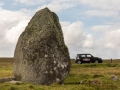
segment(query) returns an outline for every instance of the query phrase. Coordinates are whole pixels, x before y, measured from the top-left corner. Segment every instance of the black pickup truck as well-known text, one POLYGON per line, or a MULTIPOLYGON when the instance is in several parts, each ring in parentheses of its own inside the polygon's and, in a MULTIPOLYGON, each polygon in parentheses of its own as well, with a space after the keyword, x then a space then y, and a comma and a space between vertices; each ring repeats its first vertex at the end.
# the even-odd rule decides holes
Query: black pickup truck
POLYGON ((75 61, 77 64, 88 63, 102 63, 104 61, 102 59, 98 57, 94 57, 93 55, 89 54, 77 54, 75 61))

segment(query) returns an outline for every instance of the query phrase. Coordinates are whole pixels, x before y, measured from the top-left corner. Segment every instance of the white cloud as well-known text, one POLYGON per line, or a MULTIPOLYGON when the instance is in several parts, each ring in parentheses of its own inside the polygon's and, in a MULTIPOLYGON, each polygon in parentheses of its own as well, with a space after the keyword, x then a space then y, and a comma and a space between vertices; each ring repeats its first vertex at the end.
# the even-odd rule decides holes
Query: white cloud
MULTIPOLYGON (((64 35, 65 42, 69 48, 71 58, 75 58, 76 54, 79 53, 90 53, 96 56, 99 56, 103 58, 107 58, 111 57, 116 58, 120 57, 120 47, 119 49, 120 44, 119 40, 120 36, 120 29, 119 16, 120 4, 120 0, 71 0, 35 0, 37 1, 31 0, 15 0, 17 5, 23 8, 18 11, 4 10, 0 7, 0 46, 1 44, 0 51, 0 55, 3 56, 8 56, 13 55, 14 51, 15 45, 20 34, 24 29, 31 17, 35 12, 34 10, 37 10, 46 7, 48 7, 51 11, 58 12, 65 10, 67 14, 71 17, 67 12, 68 8, 69 9, 69 13, 75 13, 73 14, 77 16, 78 12, 83 14, 85 16, 81 16, 81 14, 77 17, 75 18, 79 18, 77 22, 76 20, 75 22, 74 18, 67 18, 68 22, 61 22, 62 27, 64 35), (101 17, 105 17, 105 21, 96 22, 97 25, 91 26, 89 27, 85 24, 88 18, 91 18, 91 15, 93 20, 95 15, 99 19, 95 21, 99 21, 101 17), (108 17, 110 22, 106 22, 107 18, 108 17), (83 19, 83 17, 86 18, 85 23, 83 19), (31 7, 30 6, 30 5, 35 5, 31 7), (100 35, 102 36, 98 38, 97 36, 101 36, 100 35), (80 21, 79 20, 83 20, 82 22, 80 21), (118 20, 118 24, 117 22, 116 20, 118 20), (86 33, 87 30, 87 35, 86 33)), ((0 6, 4 5, 4 3, 0 2, 0 6)))
POLYGON ((9 40, 9 42, 14 42, 12 41, 16 42, 13 40, 17 40, 16 39, 18 36, 17 32, 19 32, 19 33, 23 31, 25 26, 30 18, 31 17, 26 14, 21 12, 14 12, 1 9, 0 8, 0 12, 3 12, 1 13, 0 14, 1 21, 0 24, 1 28, 0 26, 0 33, 1 31, 0 35, 4 37, 6 37, 7 40, 9 40), (15 37, 16 35, 17 37, 15 37))
MULTIPOLYGON (((42 4, 48 0, 37 0, 35 1, 35 0, 15 0, 16 2, 22 3, 27 5, 36 5, 36 4, 42 4)), ((49 0, 48 1, 49 1, 49 0)))
POLYGON ((0 6, 3 6, 4 4, 4 2, 0 2, 0 6))
POLYGON ((37 10, 42 9, 46 7, 48 7, 51 11, 58 12, 64 9, 70 9, 68 8, 75 6, 72 4, 60 4, 62 5, 58 4, 47 4, 49 5, 44 5, 37 9, 37 10))
POLYGON ((86 40, 84 42, 83 47, 88 48, 90 48, 94 46, 95 42, 94 41, 94 37, 90 34, 89 33, 86 37, 86 40))
POLYGON ((117 11, 116 11, 108 10, 110 11, 106 10, 89 10, 84 13, 87 15, 93 16, 104 17, 108 17, 106 18, 111 17, 118 17, 119 16, 119 12, 117 11))
POLYGON ((115 10, 119 11, 120 7, 120 0, 98 0, 100 1, 96 0, 79 0, 80 3, 88 6, 88 7, 100 9, 105 10, 115 10))
POLYGON ((12 27, 11 29, 7 30, 6 31, 5 39, 9 40, 7 41, 11 43, 16 43, 16 42, 18 39, 20 35, 25 29, 25 27, 26 27, 29 20, 24 20, 20 21, 17 25, 12 27))
POLYGON ((108 31, 108 32, 120 29, 120 22, 116 23, 112 22, 109 23, 108 21, 108 23, 100 25, 97 25, 90 27, 90 31, 91 30, 95 32, 100 32, 104 33, 108 31))
POLYGON ((26 14, 30 16, 33 16, 35 14, 35 10, 22 8, 22 9, 19 10, 19 12, 26 14))
MULTIPOLYGON (((83 5, 87 8, 84 13, 91 16, 110 17, 117 17, 118 19, 120 7, 120 1, 118 0, 112 1, 114 0, 98 0, 100 1, 96 0, 73 0, 75 1, 67 0, 35 0, 37 1, 31 0, 14 0, 17 2, 22 3, 26 5, 40 5, 37 9, 36 11, 43 8, 47 7, 51 10, 55 12, 59 12, 59 11, 68 9, 79 6, 82 4, 83 5)), ((79 9, 80 9, 79 7, 78 11, 79 13, 79 9)))
POLYGON ((75 58, 76 56, 76 54, 81 53, 90 53, 94 55, 96 54, 97 50, 92 50, 92 49, 97 47, 98 46, 100 45, 96 43, 95 39, 92 35, 92 34, 85 35, 84 33, 83 26, 83 22, 78 21, 76 22, 71 23, 69 22, 61 22, 62 28, 64 34, 65 42, 69 49, 71 58, 75 58))
MULTIPOLYGON (((120 46, 119 48, 120 44, 120 40, 119 42, 120 34, 120 27, 119 25, 120 23, 113 23, 115 24, 111 23, 113 24, 109 23, 111 24, 108 24, 104 25, 106 24, 91 27, 90 30, 92 30, 92 31, 97 33, 96 36, 93 36, 92 40, 89 40, 90 38, 88 39, 88 43, 89 41, 93 41, 92 44, 94 46, 87 48, 89 49, 84 48, 84 51, 88 51, 92 53, 94 53, 95 56, 99 56, 103 58, 120 58, 120 54, 119 50, 120 52, 120 46), (101 33, 101 37, 98 39, 96 39, 97 35, 100 35, 101 33)), ((84 42, 87 42, 87 38, 86 41, 84 42)))
POLYGON ((67 45, 76 45, 76 44, 80 45, 80 42, 82 45, 82 40, 83 42, 84 38, 82 30, 83 23, 79 21, 77 22, 72 23, 66 22, 61 22, 62 27, 64 35, 65 41, 67 45))
POLYGON ((104 32, 112 29, 112 25, 96 25, 98 26, 94 26, 89 29, 96 32, 104 32))
POLYGON ((61 4, 62 5, 62 4, 66 4, 69 3, 69 5, 74 3, 74 4, 77 3, 78 0, 71 1, 71 0, 36 0, 35 2, 34 0, 15 0, 16 2, 22 3, 26 5, 42 5, 42 4, 45 4, 43 6, 51 6, 51 3, 52 5, 58 5, 61 4), (46 5, 45 5, 46 4, 46 5))
MULTIPOLYGON (((119 53, 120 49, 120 46, 119 48, 120 44, 120 40, 119 42, 120 34, 120 27, 117 27, 117 29, 113 27, 117 26, 117 24, 113 25, 111 25, 107 31, 106 29, 103 33, 102 37, 98 40, 95 39, 97 37, 94 37, 95 40, 94 45, 94 47, 92 52, 93 52, 97 55, 98 55, 103 58, 120 58, 120 51, 119 53)), ((100 30, 98 33, 99 35, 100 30)))
POLYGON ((65 0, 60 1, 62 0, 55 1, 57 0, 53 0, 51 3, 42 5, 43 6, 38 7, 38 9, 36 10, 42 9, 46 7, 48 7, 51 11, 56 12, 60 12, 61 10, 65 10, 76 6, 74 2, 73 3, 71 2, 67 2, 70 0, 63 1, 65 0))
POLYGON ((82 44, 85 43, 82 41, 84 41, 86 37, 83 35, 83 29, 82 31, 83 23, 79 21, 71 23, 69 22, 63 21, 65 22, 61 22, 61 24, 63 32, 66 45, 68 46, 71 58, 73 58, 77 55, 76 54, 80 52, 79 50, 82 48, 82 44))
POLYGON ((62 27, 63 31, 66 44, 68 46, 70 53, 71 58, 75 58, 76 54, 81 53, 90 53, 94 55, 94 56, 98 56, 105 59, 106 58, 119 58, 120 56, 119 56, 120 54, 119 49, 120 51, 119 45, 120 47, 120 42, 118 40, 120 37, 120 29, 116 30, 113 30, 116 25, 118 29, 119 28, 120 28, 119 26, 118 28, 118 24, 110 25, 104 25, 94 26, 94 29, 97 30, 98 30, 98 35, 101 29, 103 29, 105 30, 101 31, 105 33, 102 34, 104 34, 102 38, 96 39, 96 37, 91 34, 93 33, 85 35, 85 33, 83 29, 83 23, 79 21, 77 22, 72 23, 68 22, 61 22, 62 27), (108 29, 106 31, 104 28, 108 29))
POLYGON ((120 0, 98 0, 100 1, 96 0, 78 0, 80 4, 85 5, 87 9, 85 12, 86 15, 102 17, 110 17, 115 18, 113 17, 118 18, 119 16, 120 4, 120 0))
POLYGON ((120 47, 120 41, 118 40, 120 37, 120 28, 119 30, 109 31, 111 32, 106 32, 104 36, 105 47, 110 48, 116 48, 116 49, 120 48, 119 45, 120 47))
POLYGON ((15 11, 5 10, 1 8, 0 9, 0 13, 1 11, 0 16, 0 46, 1 44, 0 49, 0 57, 6 57, 4 56, 10 57, 8 56, 13 56, 14 50, 17 40, 17 39, 21 33, 24 29, 31 17, 30 15, 29 17, 29 15, 19 11, 15 11))

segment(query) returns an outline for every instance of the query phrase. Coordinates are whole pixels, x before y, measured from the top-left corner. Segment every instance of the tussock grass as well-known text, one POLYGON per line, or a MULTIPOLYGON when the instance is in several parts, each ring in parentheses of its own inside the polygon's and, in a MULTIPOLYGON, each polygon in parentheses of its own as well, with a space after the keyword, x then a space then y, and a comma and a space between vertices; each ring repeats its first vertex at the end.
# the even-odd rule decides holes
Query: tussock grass
MULTIPOLYGON (((72 64, 70 73, 65 80, 63 84, 59 85, 60 84, 53 84, 49 86, 43 85, 37 85, 30 83, 15 84, 5 83, 0 83, 0 90, 120 90, 120 80, 116 81, 114 81, 110 79, 111 75, 116 75, 119 79, 120 77, 120 65, 119 60, 111 63, 108 61, 104 61, 103 63, 97 64, 92 63, 88 64, 89 63, 83 64, 76 64, 72 59, 72 64)), ((13 59, 6 59, 2 58, 4 59, 0 59, 0 78, 8 77, 13 76, 13 59)))

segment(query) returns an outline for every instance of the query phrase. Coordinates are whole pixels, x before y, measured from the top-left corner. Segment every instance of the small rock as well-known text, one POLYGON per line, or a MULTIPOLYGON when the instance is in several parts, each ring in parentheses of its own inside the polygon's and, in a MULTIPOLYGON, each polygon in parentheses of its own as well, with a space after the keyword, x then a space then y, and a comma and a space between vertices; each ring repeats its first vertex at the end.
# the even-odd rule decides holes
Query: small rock
POLYGON ((100 84, 100 80, 91 80, 93 81, 89 81, 89 85, 91 85, 100 84))
POLYGON ((18 81, 13 80, 9 82, 13 84, 18 84, 19 82, 19 84, 23 82, 19 81, 18 81))
POLYGON ((118 81, 119 80, 117 76, 115 75, 111 75, 112 76, 110 78, 114 81, 118 81))

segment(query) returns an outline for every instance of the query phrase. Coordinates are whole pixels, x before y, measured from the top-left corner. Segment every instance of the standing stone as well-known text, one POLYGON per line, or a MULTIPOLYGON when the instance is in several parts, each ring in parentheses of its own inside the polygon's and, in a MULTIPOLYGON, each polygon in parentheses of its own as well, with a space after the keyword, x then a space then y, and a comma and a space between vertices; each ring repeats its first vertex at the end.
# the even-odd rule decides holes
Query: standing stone
POLYGON ((68 49, 64 42, 63 34, 61 28, 61 24, 60 26, 59 20, 57 16, 54 12, 52 12, 47 8, 43 8, 45 9, 40 10, 37 12, 36 13, 28 24, 25 30, 20 36, 17 43, 14 55, 14 71, 15 79, 18 80, 25 82, 29 82, 37 84, 42 84, 49 85, 53 83, 63 83, 63 82, 68 74, 69 73, 71 64, 68 49))

